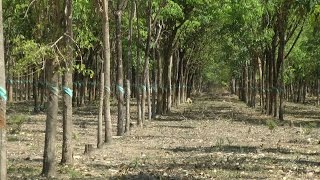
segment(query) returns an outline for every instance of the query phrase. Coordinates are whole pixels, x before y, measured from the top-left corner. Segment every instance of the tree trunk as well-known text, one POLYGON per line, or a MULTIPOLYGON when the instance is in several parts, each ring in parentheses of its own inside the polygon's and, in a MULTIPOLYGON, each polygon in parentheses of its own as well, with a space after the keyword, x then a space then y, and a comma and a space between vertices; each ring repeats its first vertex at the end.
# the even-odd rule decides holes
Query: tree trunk
POLYGON ((131 85, 132 73, 131 69, 132 65, 131 60, 132 62, 132 34, 133 28, 132 23, 135 9, 135 5, 132 1, 131 3, 130 8, 129 26, 128 41, 128 58, 127 65, 127 69, 126 92, 126 119, 125 128, 125 132, 129 132, 130 130, 130 120, 131 122, 130 115, 130 107, 131 89, 131 85))
POLYGON ((3 28, 2 7, 2 0, 0 0, 0 179, 2 180, 6 180, 7 178, 7 168, 6 141, 6 105, 7 97, 5 81, 5 69, 4 48, 4 43, 3 28))
POLYGON ((143 88, 142 101, 141 99, 142 105, 142 120, 144 123, 145 115, 145 102, 147 98, 148 104, 148 119, 151 120, 151 109, 150 94, 150 90, 149 71, 149 60, 151 37, 151 33, 152 29, 151 24, 152 19, 151 15, 152 11, 152 1, 150 0, 148 0, 147 11, 147 38, 145 52, 145 56, 144 69, 143 73, 144 75, 143 84, 143 88))
POLYGON ((36 72, 36 68, 35 68, 32 70, 36 73, 33 74, 33 94, 34 108, 34 112, 37 113, 40 111, 39 107, 38 92, 38 86, 39 88, 38 83, 39 85, 38 80, 38 73, 36 72))
MULTIPOLYGON (((136 76, 136 82, 135 86, 136 90, 137 110, 137 124, 140 128, 141 127, 143 126, 142 119, 142 115, 141 94, 141 74, 140 69, 141 65, 140 52, 140 48, 137 48, 137 59, 136 76)), ((140 18, 139 11, 136 11, 137 30, 137 39, 136 44, 139 44, 140 42, 140 22, 139 24, 140 18)), ((133 3, 135 4, 136 10, 139 7, 135 0, 133 0, 133 3)))
POLYGON ((167 90, 167 98, 166 96, 167 100, 167 109, 170 113, 172 106, 172 77, 171 79, 172 75, 172 69, 173 59, 173 55, 171 55, 169 61, 168 72, 167 76, 168 76, 167 78, 168 82, 167 87, 168 85, 167 90))
POLYGON ((319 106, 320 102, 319 93, 320 95, 320 81, 318 78, 317 82, 316 87, 317 85, 316 89, 317 88, 316 92, 317 94, 316 93, 317 99, 317 106, 319 106))
POLYGON ((161 54, 159 49, 158 48, 160 47, 157 47, 156 50, 157 67, 157 83, 158 87, 157 94, 157 114, 161 114, 163 113, 162 108, 163 101, 162 98, 163 90, 163 86, 162 67, 162 59, 160 54, 161 54))
POLYGON ((264 62, 259 58, 261 57, 258 57, 258 61, 259 75, 259 82, 260 88, 259 86, 260 92, 260 104, 262 113, 266 112, 265 111, 265 104, 264 91, 265 93, 264 84, 264 68, 263 64, 264 62))
POLYGON ((67 60, 65 64, 66 71, 63 77, 63 92, 64 90, 63 99, 63 137, 62 154, 62 158, 61 163, 64 164, 71 164, 73 159, 72 155, 73 151, 72 138, 73 129, 72 118, 72 90, 71 90, 73 86, 72 76, 73 72, 73 51, 72 44, 73 44, 72 40, 73 36, 72 23, 72 0, 65 0, 65 10, 66 32, 65 42, 66 50, 66 54, 67 60))
POLYGON ((46 64, 46 66, 48 74, 48 82, 50 86, 48 86, 48 91, 49 91, 48 95, 47 108, 47 117, 46 122, 45 141, 44 150, 43 167, 42 174, 47 177, 51 177, 55 176, 55 162, 56 140, 56 131, 57 125, 58 103, 58 95, 59 91, 58 84, 58 78, 59 80, 58 72, 55 71, 55 63, 57 63, 53 61, 57 61, 58 57, 57 56, 55 60, 49 60, 46 64))
POLYGON ((98 121, 97 136, 97 148, 102 148, 103 144, 103 127, 102 129, 103 123, 103 112, 105 108, 104 105, 104 81, 105 83, 104 77, 104 73, 105 72, 101 71, 100 80, 100 90, 99 109, 98 121))
MULTIPOLYGON (((155 118, 156 112, 156 103, 157 89, 157 85, 156 80, 157 82, 157 75, 156 68, 153 68, 152 71, 152 86, 151 84, 152 88, 151 87, 152 91, 152 118, 155 118)), ((155 58, 155 53, 154 55, 154 60, 155 58)))
POLYGON ((114 14, 115 15, 116 27, 116 40, 115 38, 116 43, 117 69, 117 83, 116 87, 117 87, 118 111, 117 134, 118 136, 122 136, 124 133, 124 94, 125 92, 123 86, 123 68, 122 49, 122 36, 121 32, 122 20, 122 2, 124 1, 118 0, 117 7, 117 8, 114 14))
POLYGON ((109 4, 108 0, 103 0, 103 20, 104 18, 103 25, 103 45, 104 49, 103 53, 104 57, 104 78, 105 82, 104 91, 104 106, 105 106, 104 110, 105 130, 105 143, 111 143, 112 139, 112 128, 111 115, 110 111, 111 111, 110 103, 111 83, 111 76, 110 69, 111 71, 110 62, 111 61, 110 56, 111 52, 110 51, 110 45, 109 24, 109 19, 108 12, 109 4))

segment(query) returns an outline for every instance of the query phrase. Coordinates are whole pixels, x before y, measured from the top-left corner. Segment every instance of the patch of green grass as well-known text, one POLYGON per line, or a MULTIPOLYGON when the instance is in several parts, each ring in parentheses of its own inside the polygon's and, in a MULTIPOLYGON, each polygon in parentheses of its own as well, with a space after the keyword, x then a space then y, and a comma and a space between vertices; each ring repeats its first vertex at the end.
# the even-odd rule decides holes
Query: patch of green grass
POLYGON ((21 128, 23 124, 29 120, 28 116, 23 114, 16 114, 18 115, 14 115, 10 117, 9 116, 8 122, 9 130, 9 134, 19 134, 21 132, 21 128))
POLYGON ((267 125, 270 131, 274 131, 275 129, 278 125, 276 121, 274 120, 269 119, 269 120, 266 121, 266 125, 267 125))
POLYGON ((41 173, 41 169, 38 167, 27 166, 11 165, 10 167, 9 165, 7 172, 8 170, 8 174, 20 174, 24 176, 30 176, 39 175, 41 173))
POLYGON ((7 141, 10 142, 19 141, 19 138, 17 136, 13 136, 11 135, 7 137, 7 141))
POLYGON ((59 173, 64 174, 65 174, 70 178, 79 178, 83 177, 82 173, 81 172, 77 170, 72 167, 66 166, 64 166, 59 169, 59 173))
POLYGON ((224 139, 222 138, 218 138, 216 142, 216 146, 214 146, 220 150, 222 150, 224 145, 224 139))
POLYGON ((139 158, 135 158, 129 165, 129 167, 134 168, 134 169, 139 168, 141 164, 139 158))
POLYGON ((310 122, 306 124, 304 128, 305 128, 305 132, 308 136, 312 131, 313 129, 317 127, 317 123, 313 122, 310 122))
POLYGON ((228 137, 226 137, 226 141, 227 140, 229 146, 231 146, 234 142, 234 140, 233 140, 228 137))

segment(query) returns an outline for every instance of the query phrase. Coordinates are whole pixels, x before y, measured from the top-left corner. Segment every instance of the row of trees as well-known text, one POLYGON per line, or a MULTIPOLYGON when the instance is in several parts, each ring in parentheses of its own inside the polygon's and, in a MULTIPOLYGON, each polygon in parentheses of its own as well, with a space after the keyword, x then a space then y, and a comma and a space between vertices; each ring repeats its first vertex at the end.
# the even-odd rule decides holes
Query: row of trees
MULTIPOLYGON (((62 100, 63 108, 63 139, 61 164, 72 164, 72 154, 73 150, 72 133, 73 126, 72 111, 72 106, 82 106, 95 100, 100 102, 98 126, 97 147, 101 148, 105 144, 112 142, 112 132, 110 106, 112 99, 117 101, 117 135, 121 136, 126 132, 130 132, 131 114, 130 109, 131 99, 135 98, 137 106, 137 126, 142 127, 146 120, 150 120, 158 114, 165 114, 170 112, 171 108, 184 102, 193 91, 201 90, 203 84, 201 71, 209 61, 204 57, 199 56, 200 47, 202 38, 199 33, 205 33, 210 29, 215 10, 219 4, 209 0, 193 0, 189 1, 171 0, 118 0, 114 1, 102 0, 59 0, 55 1, 41 0, 27 2, 19 0, 4 0, 3 5, 5 44, 5 70, 7 77, 1 76, 3 81, 8 83, 2 87, 8 92, 8 102, 32 100, 34 104, 34 113, 45 110, 47 114, 43 166, 42 174, 47 177, 55 177, 56 133, 59 101, 62 100)), ((5 179, 5 164, 1 164, 1 179, 5 179)), ((1 163, 7 162, 4 154, 1 158, 1 163)), ((0 149, 5 152, 5 145, 0 149)), ((5 134, 2 139, 5 144, 5 134)))
MULTIPOLYGON (((43 174, 48 177, 55 175, 55 140, 59 99, 63 100, 63 131, 62 164, 72 164, 72 107, 85 105, 94 101, 99 101, 97 148, 101 148, 105 144, 112 142, 112 132, 110 106, 113 99, 117 104, 117 135, 121 136, 130 130, 131 117, 130 106, 133 99, 137 105, 137 126, 142 127, 146 120, 150 120, 158 114, 167 114, 171 108, 182 103, 193 93, 198 92, 216 83, 227 86, 252 108, 258 103, 255 97, 259 97, 262 112, 283 118, 284 99, 302 101, 307 91, 318 95, 320 90, 317 59, 319 55, 318 43, 319 39, 319 6, 316 0, 295 1, 291 0, 248 0, 244 1, 228 0, 221 1, 207 0, 113 0, 58 0, 54 1, 42 0, 27 2, 20 0, 4 0, 4 50, 3 71, 7 77, 0 75, 0 87, 7 91, 9 103, 16 101, 29 100, 34 101, 34 112, 47 111, 45 144, 43 166, 43 174)), ((5 153, 1 153, 1 179, 5 179, 5 153)), ((5 101, 1 101, 0 118, 5 116, 5 101)), ((2 128, 1 143, 5 144, 5 132, 2 128)), ((1 145, 1 152, 5 152, 5 145, 1 145)), ((5 91, 0 91, 0 95, 6 95, 5 91)))
POLYGON ((319 2, 311 0, 302 1, 282 0, 277 1, 248 1, 236 3, 232 1, 223 5, 227 16, 232 16, 234 20, 226 19, 222 29, 222 37, 223 41, 221 46, 229 51, 225 59, 232 77, 230 84, 231 91, 238 94, 240 99, 245 102, 251 107, 255 107, 257 103, 256 98, 258 94, 262 112, 284 120, 284 105, 285 100, 297 102, 304 102, 307 92, 318 97, 319 103, 319 76, 318 65, 319 51, 317 43, 319 39, 318 27, 319 21, 319 2))

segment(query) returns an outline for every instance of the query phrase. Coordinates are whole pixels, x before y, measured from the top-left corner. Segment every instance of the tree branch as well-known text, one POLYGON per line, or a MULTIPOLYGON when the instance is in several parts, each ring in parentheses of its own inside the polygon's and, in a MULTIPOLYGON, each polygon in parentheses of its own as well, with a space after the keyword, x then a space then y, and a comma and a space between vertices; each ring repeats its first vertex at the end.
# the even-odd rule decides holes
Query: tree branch
POLYGON ((23 19, 27 17, 27 13, 28 13, 30 8, 34 3, 36 0, 31 0, 33 1, 29 4, 24 16, 23 19))
POLYGON ((305 26, 302 25, 300 30, 295 40, 290 49, 286 55, 284 59, 286 59, 289 55, 293 49, 297 42, 300 36, 303 31, 303 27, 305 26))

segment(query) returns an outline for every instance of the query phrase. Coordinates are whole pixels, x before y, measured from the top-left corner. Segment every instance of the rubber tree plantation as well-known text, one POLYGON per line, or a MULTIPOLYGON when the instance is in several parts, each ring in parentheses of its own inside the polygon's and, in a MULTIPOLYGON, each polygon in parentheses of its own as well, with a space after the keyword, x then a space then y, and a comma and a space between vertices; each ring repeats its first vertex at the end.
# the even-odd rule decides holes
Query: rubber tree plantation
POLYGON ((145 0, 29 0, 0 0, 0 179, 218 179, 320 179, 320 130, 320 1, 316 0, 145 0))

